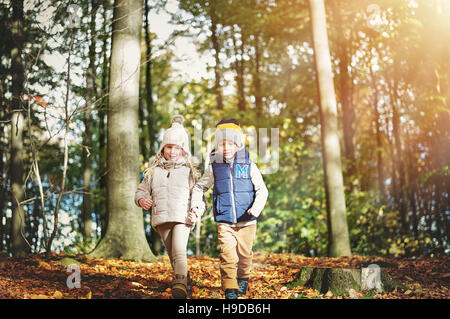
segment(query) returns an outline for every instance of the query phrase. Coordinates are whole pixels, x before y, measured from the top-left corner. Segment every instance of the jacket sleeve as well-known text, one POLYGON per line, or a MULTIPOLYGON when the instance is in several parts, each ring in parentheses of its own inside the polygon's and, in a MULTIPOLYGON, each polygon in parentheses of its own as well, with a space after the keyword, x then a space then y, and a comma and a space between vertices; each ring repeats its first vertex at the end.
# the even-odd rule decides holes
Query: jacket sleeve
POLYGON ((146 199, 150 199, 151 197, 151 183, 152 177, 151 175, 149 182, 145 177, 139 185, 135 193, 134 200, 136 205, 139 206, 138 201, 139 203, 139 200, 144 198, 146 199))
POLYGON ((200 212, 200 216, 203 215, 206 208, 203 200, 203 196, 205 192, 209 190, 214 183, 214 176, 211 165, 208 166, 201 178, 197 182, 194 186, 192 191, 191 204, 191 208, 198 207, 200 212))
POLYGON ((268 196, 268 190, 265 184, 261 173, 256 164, 253 161, 251 164, 251 179, 254 186, 255 192, 255 198, 254 202, 252 206, 249 210, 250 210, 253 216, 258 217, 262 211, 266 203, 268 196))

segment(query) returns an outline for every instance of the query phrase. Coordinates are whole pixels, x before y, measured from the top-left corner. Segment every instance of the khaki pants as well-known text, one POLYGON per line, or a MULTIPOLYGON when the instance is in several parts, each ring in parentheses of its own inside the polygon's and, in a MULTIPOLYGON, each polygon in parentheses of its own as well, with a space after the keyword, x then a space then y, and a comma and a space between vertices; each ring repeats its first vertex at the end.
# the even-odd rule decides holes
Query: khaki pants
POLYGON ((174 271, 175 275, 182 275, 187 276, 187 257, 186 250, 190 232, 191 228, 187 225, 183 223, 167 222, 157 226, 156 229, 160 235, 163 241, 169 257, 172 267, 174 271))
POLYGON ((220 256, 220 269, 222 288, 225 289, 239 289, 237 282, 237 278, 249 278, 251 271, 253 253, 252 248, 256 233, 256 224, 243 227, 234 227, 224 224, 219 224, 218 229, 218 237, 221 251, 220 256))

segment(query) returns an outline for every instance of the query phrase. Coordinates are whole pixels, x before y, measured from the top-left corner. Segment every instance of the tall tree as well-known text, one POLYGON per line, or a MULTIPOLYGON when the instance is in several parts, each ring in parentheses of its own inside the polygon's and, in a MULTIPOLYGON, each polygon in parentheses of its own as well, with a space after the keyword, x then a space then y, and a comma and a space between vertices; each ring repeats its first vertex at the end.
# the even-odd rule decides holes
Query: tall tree
POLYGON ((261 42, 259 33, 254 34, 254 48, 255 52, 254 61, 253 86, 254 86, 255 102, 256 113, 259 117, 263 115, 263 102, 261 74, 262 74, 261 69, 261 62, 262 56, 261 42))
MULTIPOLYGON (((4 211, 6 207, 7 191, 7 172, 6 161, 4 161, 4 154, 8 152, 7 148, 9 143, 5 139, 5 130, 7 126, 2 124, 0 131, 0 252, 2 252, 4 248, 3 241, 5 233, 5 229, 3 222, 4 211)), ((5 124, 8 119, 8 102, 4 95, 5 94, 6 80, 9 73, 1 58, 0 60, 0 122, 5 124)), ((9 13, 6 4, 0 4, 0 36, 5 40, 4 43, 12 43, 9 39, 10 35, 10 30, 6 26, 9 21, 8 17, 9 13)), ((0 46, 0 56, 9 56, 9 46, 0 46)))
POLYGON ((373 107, 375 127, 376 141, 377 166, 377 170, 378 176, 377 174, 378 187, 382 201, 385 202, 386 197, 384 183, 383 159, 382 150, 383 149, 382 140, 381 123, 380 125, 381 117, 380 119, 379 105, 378 107, 379 102, 378 89, 377 85, 376 80, 372 66, 369 67, 372 86, 373 98, 373 107))
POLYGON ((316 72, 318 87, 320 110, 320 115, 323 151, 323 159, 325 182, 325 186, 327 197, 327 206, 329 231, 329 256, 336 256, 351 255, 348 227, 346 217, 346 208, 342 173, 340 147, 338 136, 338 127, 336 101, 332 74, 331 63, 326 25, 324 0, 309 0, 310 13, 316 72))
POLYGON ((12 37, 13 41, 11 53, 12 94, 11 133, 11 155, 10 164, 12 215, 12 231, 11 235, 12 243, 12 251, 15 256, 24 256, 27 252, 27 244, 25 240, 24 229, 24 211, 21 203, 24 197, 23 182, 23 138, 24 118, 22 104, 22 98, 24 79, 24 70, 22 58, 23 42, 23 0, 11 2, 13 10, 12 13, 12 37))
POLYGON ((245 44, 245 33, 241 26, 235 25, 233 27, 234 32, 232 36, 234 52, 236 59, 234 63, 235 73, 236 71, 237 96, 238 100, 237 103, 237 107, 239 111, 245 111, 246 107, 245 92, 245 74, 244 76, 245 62, 244 58, 245 50, 244 52, 245 44), (240 40, 236 39, 237 30, 239 27, 240 33, 240 40))
POLYGON ((407 221, 406 188, 405 169, 403 159, 404 156, 402 148, 400 115, 402 103, 399 91, 400 80, 399 57, 394 57, 394 62, 393 79, 391 88, 392 100, 391 107, 392 105, 392 121, 394 144, 394 148, 396 172, 397 175, 392 178, 395 183, 398 179, 397 194, 395 194, 397 206, 399 210, 400 214, 401 230, 403 234, 406 234, 408 226, 407 221))
MULTIPOLYGON (((379 95, 378 82, 374 71, 374 67, 371 62, 369 66, 369 71, 372 89, 373 97, 373 107, 375 127, 376 141, 377 167, 377 173, 378 189, 383 203, 387 202, 386 201, 386 194, 384 185, 385 181, 384 174, 383 151, 382 135, 381 122, 381 118, 379 110, 379 95)), ((379 57, 378 51, 376 49, 373 37, 371 37, 370 46, 376 53, 377 51, 377 57, 379 57)))
MULTIPOLYGON (((7 147, 7 143, 4 143, 3 139, 4 135, 4 131, 3 126, 0 130, 0 252, 4 251, 3 250, 3 240, 5 231, 4 230, 3 222, 4 210, 6 207, 6 192, 7 188, 6 183, 7 178, 5 178, 4 170, 5 167, 3 158, 4 153, 4 149, 7 147)), ((4 102, 3 103, 3 98, 2 83, 0 83, 0 121, 2 122, 6 121, 6 106, 4 102)))
POLYGON ((138 125, 140 52, 140 38, 142 26, 142 1, 136 0, 116 0, 114 6, 110 75, 110 81, 107 132, 107 189, 108 223, 106 233, 92 253, 92 257, 109 258, 120 258, 141 261, 150 261, 155 258, 146 240, 144 232, 142 210, 134 204, 134 191, 137 187, 139 182, 139 148, 138 125))
POLYGON ((337 53, 339 60, 339 86, 340 100, 342 108, 342 115, 343 133, 345 158, 346 158, 348 170, 347 171, 349 176, 356 172, 354 163, 355 159, 354 153, 354 144, 353 140, 355 132, 354 125, 355 119, 355 115, 352 96, 352 80, 349 74, 348 68, 351 62, 349 58, 351 58, 349 47, 351 43, 351 39, 344 30, 343 23, 343 11, 342 6, 337 2, 331 2, 335 21, 334 25, 336 37, 337 53))
POLYGON ((91 189, 92 167, 92 157, 89 155, 92 150, 92 145, 93 121, 92 117, 96 98, 96 66, 95 62, 96 58, 95 50, 96 42, 96 24, 97 0, 90 0, 90 32, 89 57, 89 64, 86 76, 86 99, 85 97, 86 106, 84 114, 84 120, 85 128, 83 138, 83 150, 82 154, 83 166, 83 187, 84 185, 82 212, 83 226, 83 235, 85 242, 92 237, 92 196, 91 189))
POLYGON ((223 108, 223 101, 221 81, 221 77, 222 77, 221 73, 220 58, 219 59, 220 51, 219 38, 217 29, 218 25, 218 18, 216 6, 216 1, 212 1, 209 6, 209 14, 211 22, 211 41, 214 51, 215 67, 214 65, 215 82, 214 89, 216 97, 217 109, 222 110, 223 108))
POLYGON ((107 25, 109 22, 108 15, 111 4, 110 6, 109 0, 103 0, 102 6, 103 8, 103 18, 102 35, 103 39, 102 44, 102 65, 101 88, 100 90, 101 94, 101 105, 98 114, 99 118, 98 123, 98 146, 99 154, 98 158, 99 166, 99 171, 101 175, 99 179, 100 194, 99 198, 97 211, 99 211, 101 228, 101 237, 103 237, 106 231, 107 220, 106 201, 106 177, 105 179, 106 166, 106 111, 108 103, 109 59, 108 55, 109 43, 109 39, 107 25))
POLYGON ((153 99, 152 76, 152 50, 151 37, 149 16, 150 14, 150 5, 147 0, 145 0, 144 4, 145 8, 145 23, 144 27, 145 31, 146 57, 145 62, 145 81, 146 99, 148 118, 147 116, 148 121, 147 122, 149 138, 149 145, 148 154, 151 155, 155 153, 155 141, 156 137, 155 128, 155 116, 153 99))

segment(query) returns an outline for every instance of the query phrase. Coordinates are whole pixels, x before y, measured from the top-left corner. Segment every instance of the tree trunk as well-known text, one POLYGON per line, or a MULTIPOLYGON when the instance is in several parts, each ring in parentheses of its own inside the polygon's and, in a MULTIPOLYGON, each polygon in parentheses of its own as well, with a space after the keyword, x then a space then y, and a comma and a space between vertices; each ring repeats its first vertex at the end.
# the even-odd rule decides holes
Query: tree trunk
POLYGON ((96 248, 90 255, 95 258, 119 258, 138 261, 150 261, 155 259, 146 240, 143 224, 142 210, 134 204, 134 194, 139 182, 139 151, 138 122, 140 51, 140 36, 142 25, 142 2, 138 0, 116 0, 114 8, 110 76, 110 81, 107 134, 107 201, 109 218, 106 233, 96 248))
MULTIPOLYGON (((145 31, 146 55, 145 85, 146 94, 147 122, 149 145, 147 156, 144 156, 144 160, 147 160, 156 153, 155 144, 156 139, 155 118, 155 112, 153 99, 152 76, 152 51, 150 27, 149 15, 150 13, 150 5, 148 4, 148 0, 145 0, 144 7, 145 5, 145 23, 144 27, 145 31)), ((150 233, 151 249, 155 255, 159 255, 163 253, 164 247, 160 235, 151 227, 150 233)))
MULTIPOLYGON (((59 210, 61 206, 61 203, 65 188, 68 164, 68 146, 69 124, 70 120, 69 111, 69 107, 71 80, 71 61, 72 51, 74 39, 73 29, 70 29, 70 40, 68 50, 67 66, 66 83, 66 93, 64 107, 64 123, 63 150, 64 148, 63 168, 61 176, 60 188, 53 215, 53 229, 48 240, 46 244, 46 253, 48 257, 51 252, 52 243, 57 234, 59 214, 59 210)), ((43 205, 42 212, 45 217, 44 207, 43 205)), ((44 226, 46 223, 44 217, 44 226)))
POLYGON ((214 89, 216 97, 217 109, 219 110, 223 110, 223 105, 222 88, 220 82, 221 81, 220 62, 219 56, 220 50, 219 42, 217 34, 217 17, 216 15, 214 1, 211 4, 210 8, 211 30, 211 41, 214 51, 215 64, 214 68, 215 78, 215 84, 214 89))
POLYGON ((234 34, 237 32, 233 32, 232 38, 235 57, 234 68, 235 66, 238 98, 238 102, 237 106, 239 111, 244 111, 246 105, 245 101, 244 76, 244 57, 243 59, 244 51, 244 34, 241 29, 241 43, 238 49, 237 41, 234 34), (238 55, 241 57, 238 59, 238 55))
MULTIPOLYGON (((6 207, 6 203, 7 185, 8 178, 5 171, 5 163, 3 159, 4 153, 6 148, 8 144, 4 142, 4 130, 3 126, 0 130, 0 254, 2 253, 4 248, 3 244, 3 240, 5 232, 3 222, 4 211, 6 207)), ((7 114, 6 110, 7 106, 6 102, 4 98, 4 79, 0 77, 0 121, 7 121, 7 114)))
POLYGON ((96 86, 95 82, 96 78, 96 73, 95 58, 96 60, 95 47, 96 43, 95 39, 96 35, 95 28, 96 25, 95 20, 97 8, 96 0, 91 0, 90 25, 90 35, 89 58, 89 65, 86 76, 86 106, 84 116, 85 129, 83 139, 82 161, 83 163, 83 183, 84 189, 83 193, 82 216, 83 223, 82 231, 85 242, 92 237, 92 197, 91 188, 92 166, 92 158, 90 155, 90 151, 92 151, 92 141, 93 125, 92 114, 94 110, 94 105, 96 98, 96 86))
POLYGON ((139 145, 141 152, 142 155, 144 159, 148 158, 149 154, 148 149, 146 143, 147 140, 144 131, 145 128, 144 123, 145 118, 144 115, 144 105, 142 95, 143 97, 143 84, 141 76, 140 78, 139 89, 140 93, 139 96, 140 96, 139 100, 138 111, 138 129, 140 133, 139 136, 139 145))
MULTIPOLYGON (((376 264, 364 265, 355 268, 336 268, 314 267, 302 267, 294 280, 286 285, 290 288, 300 286, 313 288, 323 294, 331 291, 334 296, 350 295, 353 299, 358 297, 352 297, 352 289, 354 292, 375 290, 379 292, 384 291, 392 291, 396 288, 402 287, 385 269, 376 264)), ((387 264, 388 267, 397 267, 397 265, 392 264, 387 264)))
POLYGON ((30 232, 28 241, 33 248, 34 251, 39 251, 38 247, 39 243, 39 235, 38 231, 40 222, 40 217, 39 219, 41 212, 40 207, 39 190, 35 188, 35 197, 36 199, 34 200, 33 207, 32 216, 30 216, 30 232))
POLYGON ((418 176, 416 168, 414 165, 414 152, 419 153, 414 146, 413 142, 410 137, 408 130, 406 132, 406 142, 409 146, 409 150, 407 153, 407 168, 409 172, 410 182, 408 188, 408 199, 410 204, 411 210, 411 223, 412 231, 414 238, 418 239, 419 232, 418 229, 419 221, 417 213, 416 199, 417 189, 417 184, 416 180, 418 176))
MULTIPOLYGON (((102 47, 103 58, 102 65, 101 95, 101 106, 98 113, 99 117, 99 132, 98 136, 99 160, 99 169, 101 176, 99 180, 100 188, 100 197, 98 203, 98 211, 100 216, 101 232, 100 236, 103 237, 106 232, 107 219, 106 200, 106 178, 104 175, 106 172, 106 130, 105 126, 106 122, 106 112, 108 104, 108 80, 109 62, 107 54, 108 50, 108 37, 104 36, 102 47)), ((103 33, 105 36, 107 32, 106 25, 108 22, 107 12, 108 8, 108 1, 104 0, 103 5, 103 33)))
POLYGON ((255 46, 254 44, 255 52, 255 68, 253 78, 254 80, 253 85, 254 83, 255 97, 255 103, 256 113, 258 117, 261 117, 263 113, 262 92, 261 85, 261 53, 260 40, 260 36, 257 32, 254 36, 255 36, 255 46))
POLYGON ((406 186, 405 177, 405 173, 403 161, 403 155, 401 141, 401 135, 400 118, 399 109, 401 104, 400 99, 398 92, 399 73, 399 62, 396 58, 394 61, 394 81, 393 86, 391 90, 393 95, 392 106, 392 118, 394 141, 394 147, 395 161, 398 174, 399 186, 397 190, 396 202, 400 213, 400 217, 401 227, 402 234, 406 234, 408 229, 407 220, 407 211, 405 190, 406 186))
POLYGON ((376 150, 377 158, 378 186, 381 198, 383 203, 387 202, 386 201, 386 196, 384 184, 383 160, 382 151, 383 146, 382 144, 382 140, 380 124, 380 117, 378 107, 379 100, 378 95, 378 90, 377 86, 376 79, 371 66, 370 67, 370 74, 372 85, 373 101, 373 105, 376 135, 376 150))
POLYGON ((349 52, 348 48, 351 42, 346 37, 343 30, 342 10, 336 1, 331 3, 334 4, 333 9, 335 20, 336 31, 337 37, 336 41, 339 60, 339 71, 340 69, 339 84, 340 100, 342 107, 342 116, 343 132, 345 156, 348 169, 347 168, 348 177, 355 173, 355 164, 354 145, 353 140, 355 132, 354 126, 355 118, 355 114, 353 106, 351 84, 352 86, 352 80, 349 75, 348 69, 349 63, 349 52))
POLYGON ((145 32, 146 54, 146 67, 145 80, 146 100, 148 116, 148 123, 149 143, 149 147, 148 151, 149 157, 155 153, 155 142, 156 138, 155 127, 155 116, 153 99, 152 80, 151 74, 152 70, 152 49, 151 44, 150 23, 149 21, 150 7, 147 0, 145 0, 145 32))
POLYGON ((346 215, 346 210, 341 161, 340 146, 338 136, 338 126, 335 93, 332 74, 331 63, 326 26, 325 10, 323 0, 309 0, 313 43, 320 107, 320 115, 323 151, 323 162, 325 174, 325 186, 328 197, 328 214, 330 229, 329 229, 331 241, 330 245, 329 254, 334 257, 347 255, 351 255, 349 236, 346 215))
POLYGON ((10 165, 12 213, 12 231, 11 235, 12 245, 12 252, 14 256, 25 256, 28 252, 28 248, 25 240, 24 227, 24 211, 22 205, 18 204, 24 199, 23 180, 23 136, 24 120, 21 97, 23 93, 24 71, 22 59, 23 37, 22 38, 23 28, 23 0, 12 2, 13 9, 12 18, 12 36, 14 41, 11 53, 12 87, 12 94, 11 137, 11 150, 10 165))

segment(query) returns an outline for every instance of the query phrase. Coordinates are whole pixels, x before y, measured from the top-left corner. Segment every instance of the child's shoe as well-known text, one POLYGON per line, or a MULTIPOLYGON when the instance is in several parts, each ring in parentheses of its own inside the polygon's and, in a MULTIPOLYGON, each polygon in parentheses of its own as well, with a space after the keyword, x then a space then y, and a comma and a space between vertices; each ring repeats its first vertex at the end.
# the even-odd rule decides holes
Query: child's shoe
POLYGON ((241 296, 246 294, 248 290, 248 278, 238 278, 237 281, 239 288, 238 292, 237 290, 237 295, 239 295, 241 296))
POLYGON ((226 289, 225 292, 225 299, 237 299, 237 289, 226 289))
POLYGON ((187 291, 187 280, 186 276, 182 275, 175 275, 174 279, 172 283, 172 290, 171 288, 173 298, 176 299, 186 299, 188 294, 187 291))

